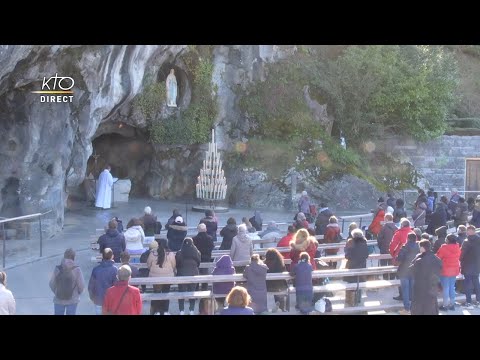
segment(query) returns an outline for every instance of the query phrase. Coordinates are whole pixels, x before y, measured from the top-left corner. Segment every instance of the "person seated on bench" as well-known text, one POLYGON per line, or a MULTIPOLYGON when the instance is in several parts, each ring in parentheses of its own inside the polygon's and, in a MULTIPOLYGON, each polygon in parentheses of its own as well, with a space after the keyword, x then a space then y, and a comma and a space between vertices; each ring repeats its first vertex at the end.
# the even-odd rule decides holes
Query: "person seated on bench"
MULTIPOLYGON (((323 243, 330 244, 334 243, 338 243, 342 241, 341 232, 338 222, 337 218, 335 216, 331 216, 329 220, 329 224, 327 225, 324 237, 323 243)), ((337 254, 339 250, 338 248, 336 249, 326 249, 325 252, 326 255, 337 255, 337 254)), ((334 268, 336 268, 336 264, 334 264, 334 268)))
POLYGON ((294 222, 295 221, 293 224, 297 230, 302 229, 307 229, 309 228, 309 224, 304 213, 300 212, 299 213, 298 212, 294 218, 294 222))
POLYGON ((301 314, 309 314, 313 309, 313 294, 312 273, 313 269, 310 262, 311 260, 309 254, 306 252, 301 252, 299 262, 293 266, 290 272, 291 276, 295 277, 294 282, 296 297, 296 303, 295 307, 299 310, 301 314))
POLYGON ((240 286, 236 286, 229 292, 226 299, 228 306, 221 311, 220 315, 254 315, 254 312, 252 308, 248 306, 251 302, 251 298, 248 292, 245 288, 240 286))
POLYGON ((290 255, 291 263, 290 267, 293 268, 293 266, 299 262, 301 253, 306 251, 309 255, 310 261, 313 270, 316 270, 316 264, 314 259, 318 245, 318 243, 314 237, 310 235, 306 229, 301 229, 296 232, 290 244, 291 250, 290 255))
MULTIPOLYGON (((348 239, 347 243, 345 247, 346 269, 357 269, 366 268, 366 261, 369 255, 368 250, 367 242, 361 229, 354 229, 352 232, 352 238, 348 239)), ((345 307, 353 307, 357 304, 361 297, 361 290, 346 290, 345 299, 345 307)), ((344 277, 344 281, 351 283, 362 282, 364 281, 363 277, 353 276, 344 277)))
MULTIPOLYGON (((175 253, 170 251, 167 247, 165 239, 160 239, 158 248, 151 251, 147 261, 147 265, 149 269, 149 277, 175 277, 176 265, 175 253)), ((151 304, 150 314, 163 315, 169 315, 169 300, 153 300, 151 304)), ((161 292, 162 293, 166 293, 170 292, 170 284, 154 284, 153 287, 155 293, 161 292)))
POLYGON ((263 220, 261 216, 261 213, 257 210, 255 210, 254 215, 254 216, 249 219, 250 223, 252 224, 256 231, 262 231, 263 220))
POLYGON ((256 229, 251 223, 247 217, 243 217, 242 220, 242 224, 244 224, 246 226, 248 233, 256 233, 257 230, 256 229))
MULTIPOLYGON (((230 275, 235 274, 235 268, 233 267, 233 263, 231 259, 230 255, 223 255, 218 259, 212 272, 212 275, 230 275)), ((235 286, 235 282, 215 282, 212 286, 212 290, 213 294, 228 294, 233 287, 235 286)), ((220 309, 224 308, 225 297, 217 297, 216 300, 220 309)))
POLYGON ((248 265, 246 267, 243 275, 247 280, 246 288, 252 299, 252 303, 251 306, 254 310, 255 314, 260 314, 268 310, 267 301, 267 294, 266 275, 269 268, 260 260, 260 256, 257 254, 253 254, 251 257, 251 263, 248 265))
MULTIPOLYGON (((281 273, 286 271, 284 260, 282 256, 278 250, 274 248, 270 248, 266 251, 265 258, 265 264, 268 268, 268 273, 281 273)), ((275 292, 286 291, 288 287, 287 280, 268 280, 267 283, 267 292, 275 292)), ((287 312, 286 305, 288 295, 274 295, 274 300, 277 308, 284 312, 287 312)))
MULTIPOLYGON (((289 247, 292 240, 296 232, 296 230, 294 226, 293 225, 289 225, 288 227, 288 231, 287 235, 281 238, 281 239, 276 246, 277 247, 289 247)), ((286 251, 288 252, 282 252, 281 255, 282 255, 284 259, 290 259, 290 251, 286 251)))
MULTIPOLYGON (((180 250, 176 253, 175 258, 176 262, 177 276, 192 276, 199 275, 199 267, 201 260, 201 256, 199 251, 193 243, 193 239, 189 237, 186 237, 183 242, 180 250)), ((198 284, 194 283, 192 284, 179 284, 179 292, 191 292, 196 290, 198 284)), ((189 309, 190 315, 194 315, 195 299, 189 299, 189 309)), ((184 299, 179 299, 178 302, 179 305, 180 315, 184 315, 184 299)))

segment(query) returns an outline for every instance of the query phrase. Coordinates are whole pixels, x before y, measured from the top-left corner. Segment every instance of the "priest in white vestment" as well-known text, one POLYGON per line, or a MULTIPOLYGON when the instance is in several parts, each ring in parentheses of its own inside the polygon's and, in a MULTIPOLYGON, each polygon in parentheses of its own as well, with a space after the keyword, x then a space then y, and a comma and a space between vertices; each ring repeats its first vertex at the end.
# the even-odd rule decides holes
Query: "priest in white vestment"
POLYGON ((112 192, 112 188, 114 180, 110 172, 111 168, 108 164, 105 169, 101 173, 97 182, 96 195, 96 199, 95 206, 99 208, 107 209, 111 209, 112 192))

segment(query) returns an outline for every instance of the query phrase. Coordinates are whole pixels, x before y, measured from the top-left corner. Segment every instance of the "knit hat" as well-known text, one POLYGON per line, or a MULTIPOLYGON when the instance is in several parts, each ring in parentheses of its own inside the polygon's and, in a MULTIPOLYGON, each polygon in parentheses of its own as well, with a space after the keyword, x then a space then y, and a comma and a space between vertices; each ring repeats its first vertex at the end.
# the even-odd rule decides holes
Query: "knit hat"
POLYGON ((175 223, 183 223, 183 218, 181 216, 177 216, 175 219, 175 223))
POLYGON ((158 248, 159 246, 157 241, 153 240, 149 245, 149 249, 152 250, 154 250, 158 248))
POLYGON ((206 232, 207 230, 206 225, 204 223, 200 223, 197 227, 198 232, 206 232))

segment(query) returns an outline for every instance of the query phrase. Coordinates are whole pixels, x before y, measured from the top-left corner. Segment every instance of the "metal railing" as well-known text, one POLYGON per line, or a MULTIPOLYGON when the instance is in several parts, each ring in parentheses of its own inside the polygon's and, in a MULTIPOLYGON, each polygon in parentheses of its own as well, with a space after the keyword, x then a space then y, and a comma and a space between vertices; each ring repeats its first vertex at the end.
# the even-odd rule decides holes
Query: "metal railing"
MULTIPOLYGON (((22 220, 26 220, 38 218, 39 226, 40 253, 41 258, 43 254, 43 245, 42 222, 42 216, 43 216, 52 212, 52 209, 44 213, 38 213, 27 215, 12 218, 8 218, 0 217, 0 223, 1 227, 3 236, 2 257, 2 267, 5 268, 6 262, 6 243, 8 239, 9 241, 7 234, 7 230, 5 226, 7 223, 11 223, 22 220)), ((30 237, 30 234, 27 236, 30 237)))
MULTIPOLYGON (((403 198, 405 205, 405 207, 410 204, 410 208, 413 209, 413 205, 415 202, 418 196, 418 190, 403 190, 403 198)), ((480 195, 480 190, 475 191, 471 190, 467 190, 463 191, 458 191, 458 194, 462 196, 467 200, 468 196, 467 195, 469 194, 474 195, 473 197, 475 198, 475 195, 480 195)), ((450 198, 451 190, 435 190, 435 192, 438 196, 436 202, 440 201, 440 196, 443 195, 448 194, 447 198, 450 198)), ((427 193, 427 191, 424 192, 427 193)))

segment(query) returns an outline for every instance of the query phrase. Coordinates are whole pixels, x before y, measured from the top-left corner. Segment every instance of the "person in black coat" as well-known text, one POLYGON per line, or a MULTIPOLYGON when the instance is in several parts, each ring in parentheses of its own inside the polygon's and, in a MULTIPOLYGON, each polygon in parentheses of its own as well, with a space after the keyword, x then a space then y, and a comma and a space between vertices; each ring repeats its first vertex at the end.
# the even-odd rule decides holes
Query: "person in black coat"
POLYGON ((444 202, 440 201, 437 205, 435 210, 432 214, 427 228, 426 231, 428 234, 433 235, 435 234, 435 230, 443 226, 446 226, 447 218, 447 210, 446 206, 444 202))
POLYGON ((435 230, 435 234, 437 237, 437 239, 434 244, 432 250, 433 253, 436 254, 442 245, 445 244, 445 240, 447 235, 447 227, 445 226, 443 226, 435 230))
POLYGON ((413 288, 413 277, 409 268, 412 261, 416 256, 419 252, 419 247, 417 241, 417 234, 409 233, 407 239, 407 243, 404 244, 399 253, 397 257, 397 261, 399 264, 397 274, 399 278, 401 283, 403 303, 404 303, 404 308, 401 314, 409 314, 411 309, 411 304, 413 288))
MULTIPOLYGON (((204 223, 200 223, 197 227, 198 233, 193 239, 194 244, 200 252, 201 256, 201 263, 208 262, 212 262, 212 251, 214 248, 214 243, 212 237, 207 234, 207 228, 204 223)), ((204 268, 200 268, 200 275, 208 275, 208 270, 210 269, 204 268)), ((206 283, 201 284, 201 290, 207 290, 208 286, 207 282, 206 283)))
POLYGON ((480 237, 476 234, 474 225, 469 225, 467 228, 467 238, 463 243, 461 249, 460 261, 461 267, 461 271, 465 278, 464 283, 464 287, 466 298, 465 306, 469 307, 473 304, 478 305, 480 300, 480 286, 479 282, 480 266, 480 237), (476 296, 476 300, 475 303, 472 302, 472 289, 476 296))
MULTIPOLYGON (((186 237, 183 242, 180 250, 176 253, 175 257, 177 273, 177 276, 192 276, 199 275, 199 268, 201 261, 201 256, 199 251, 193 243, 193 239, 189 237, 186 237)), ((196 291, 197 284, 179 284, 179 291, 184 292, 196 291)), ((195 304, 195 299, 189 299, 189 307, 190 315, 193 315, 195 304)), ((184 299, 178 299, 180 314, 183 315, 184 309, 184 299)))
POLYGON ((333 213, 328 207, 326 203, 321 203, 320 206, 319 212, 317 218, 315 222, 315 234, 318 235, 324 235, 326 230, 326 228, 329 223, 329 221, 330 217, 334 215, 333 213))
POLYGON ((173 224, 169 225, 167 235, 168 242, 168 246, 171 251, 175 252, 179 250, 187 234, 187 229, 188 229, 181 216, 177 216, 173 224))
MULTIPOLYGON (((369 255, 368 250, 367 242, 361 229, 353 229, 352 234, 353 238, 348 239, 347 243, 345 247, 345 258, 347 259, 346 268, 349 269, 355 269, 366 268, 366 261, 369 255)), ((345 306, 355 306, 356 290, 347 290, 345 297, 345 306)), ((354 276, 344 277, 344 281, 351 283, 362 282, 364 281, 363 277, 354 276)), ((361 292, 357 296, 361 297, 361 292)))
POLYGON ((217 241, 217 232, 218 226, 217 222, 214 217, 214 214, 212 210, 206 210, 205 213, 205 218, 201 219, 200 222, 205 224, 207 229, 207 234, 212 237, 214 242, 217 241))
POLYGON ((397 199, 396 202, 396 206, 393 213, 393 221, 395 224, 400 223, 401 219, 403 218, 407 218, 407 214, 404 208, 404 200, 402 199, 397 199))
POLYGON ((220 250, 230 250, 232 245, 232 241, 234 237, 238 234, 238 230, 235 219, 231 217, 227 220, 227 224, 220 232, 220 234, 223 238, 222 242, 220 246, 220 250))
POLYGON ((114 260, 116 263, 120 263, 120 255, 126 248, 126 244, 125 240, 124 235, 120 233, 117 229, 117 222, 114 220, 110 220, 108 224, 108 229, 105 234, 99 237, 98 242, 99 246, 99 250, 103 255, 104 248, 109 248, 113 250, 114 260))
POLYGON ((437 298, 438 292, 438 287, 442 266, 442 262, 431 250, 431 243, 427 240, 423 240, 419 242, 420 252, 414 259, 409 267, 412 272, 414 284, 413 285, 413 294, 411 308, 411 315, 438 315, 439 310, 437 298))
POLYGON ((393 208, 394 210, 395 206, 396 200, 392 193, 388 193, 387 196, 387 202, 386 200, 387 207, 389 206, 393 208))
POLYGON ((157 222, 157 218, 158 217, 153 214, 152 215, 152 210, 148 205, 144 210, 144 215, 139 219, 142 221, 144 230, 145 236, 154 236, 156 232, 157 233, 160 233, 162 226, 160 222, 157 222))
POLYGON ((257 210, 255 210, 254 215, 254 216, 249 219, 250 222, 257 232, 258 231, 262 231, 263 220, 261 216, 261 213, 257 210))

